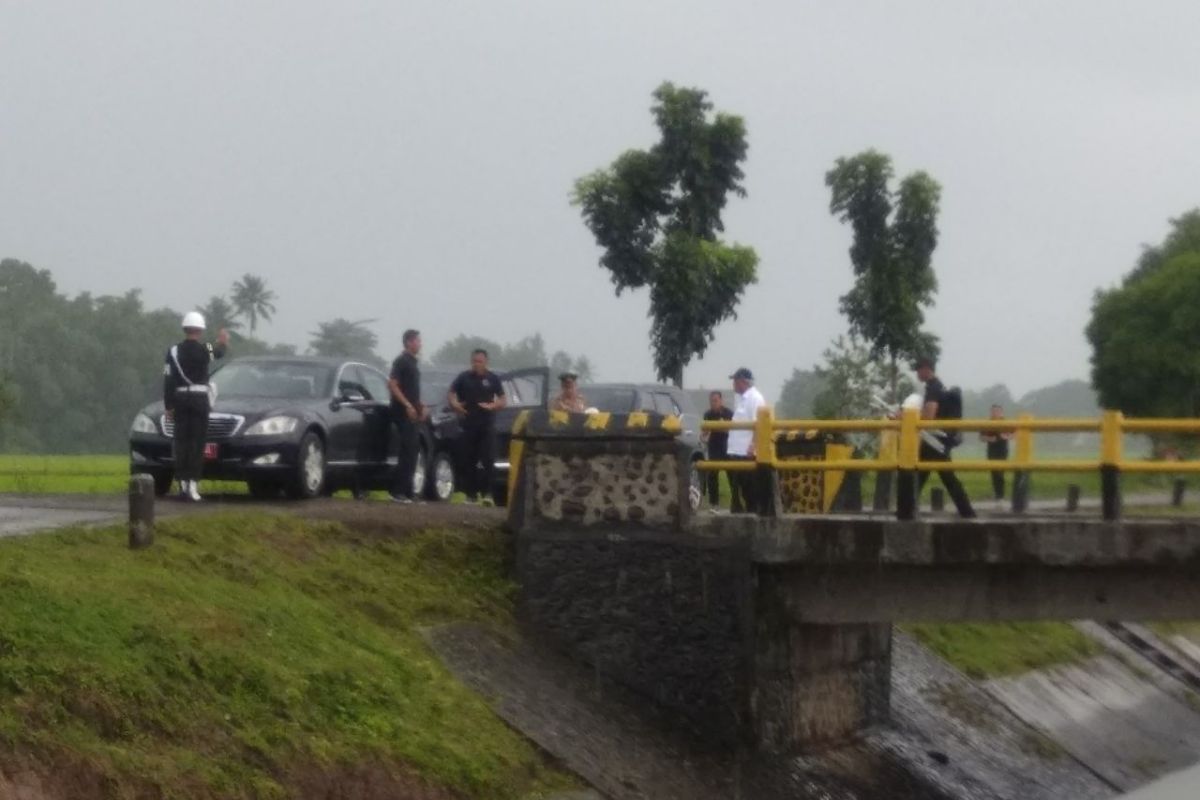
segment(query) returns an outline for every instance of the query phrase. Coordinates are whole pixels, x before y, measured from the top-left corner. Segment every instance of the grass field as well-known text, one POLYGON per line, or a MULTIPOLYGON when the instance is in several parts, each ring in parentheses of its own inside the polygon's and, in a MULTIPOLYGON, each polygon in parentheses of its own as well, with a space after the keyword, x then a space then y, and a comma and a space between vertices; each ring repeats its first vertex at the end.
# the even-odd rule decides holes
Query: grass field
POLYGON ((932 624, 910 624, 902 627, 938 655, 970 677, 980 679, 1018 675, 1029 671, 1078 661, 1100 652, 1099 645, 1067 623, 1051 622, 1028 623, 932 624))
POLYGON ((279 516, 243 514, 176 519, 160 523, 155 546, 137 553, 126 549, 124 528, 71 531, 0 541, 0 749, 0 762, 31 758, 55 770, 83 765, 109 787, 105 797, 274 798, 293 796, 294 775, 366 766, 396 769, 468 798, 526 798, 573 784, 444 670, 424 646, 419 627, 448 620, 471 620, 506 628, 511 622, 513 586, 503 577, 503 546, 498 536, 428 532, 401 541, 364 537, 337 525, 279 516))

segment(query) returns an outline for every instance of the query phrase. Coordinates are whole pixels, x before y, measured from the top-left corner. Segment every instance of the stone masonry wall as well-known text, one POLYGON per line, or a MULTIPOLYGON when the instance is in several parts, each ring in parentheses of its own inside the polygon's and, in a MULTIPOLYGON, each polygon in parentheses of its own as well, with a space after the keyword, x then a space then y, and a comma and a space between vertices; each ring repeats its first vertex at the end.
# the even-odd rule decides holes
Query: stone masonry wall
POLYGON ((532 455, 533 479, 536 493, 535 512, 540 520, 572 523, 586 526, 601 523, 634 522, 654 526, 670 527, 678 515, 680 490, 674 452, 656 453, 648 452, 592 455, 576 454, 537 453, 532 455))

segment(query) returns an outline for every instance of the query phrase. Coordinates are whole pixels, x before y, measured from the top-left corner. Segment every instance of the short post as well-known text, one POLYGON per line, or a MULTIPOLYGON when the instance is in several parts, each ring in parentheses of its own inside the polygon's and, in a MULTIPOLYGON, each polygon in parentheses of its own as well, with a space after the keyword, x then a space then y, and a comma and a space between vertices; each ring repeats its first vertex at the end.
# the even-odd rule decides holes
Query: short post
POLYGON ((1080 487, 1076 484, 1070 484, 1067 488, 1067 493, 1066 510, 1069 512, 1074 512, 1078 510, 1080 495, 1080 487))
POLYGON ((900 520, 911 520, 916 519, 918 479, 917 466, 919 454, 919 433, 918 426, 919 414, 916 409, 904 409, 902 413, 898 449, 897 500, 896 517, 900 520))
POLYGON ((930 502, 931 500, 931 510, 935 512, 944 512, 945 500, 944 490, 940 487, 931 488, 930 502))
POLYGON ((1013 480, 1011 506, 1013 513, 1026 513, 1028 506, 1031 478, 1031 473, 1026 470, 1013 472, 1013 480))
POLYGON ((1177 508, 1183 505, 1186 484, 1183 478, 1176 478, 1173 483, 1172 496, 1172 506, 1177 508))
POLYGON ((1119 467, 1122 455, 1122 414, 1118 411, 1103 411, 1101 423, 1101 494, 1103 520, 1114 521, 1120 518, 1121 512, 1120 479, 1119 467))
POLYGON ((129 482, 129 548, 140 549, 152 545, 154 536, 154 518, 155 484, 153 476, 146 474, 132 475, 129 482))

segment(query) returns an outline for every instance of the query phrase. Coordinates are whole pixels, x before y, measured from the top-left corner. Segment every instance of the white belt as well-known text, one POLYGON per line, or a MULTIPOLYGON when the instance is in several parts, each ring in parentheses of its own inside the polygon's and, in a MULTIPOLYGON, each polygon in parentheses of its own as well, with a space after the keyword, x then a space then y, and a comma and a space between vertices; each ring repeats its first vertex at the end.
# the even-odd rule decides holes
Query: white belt
POLYGON ((187 386, 181 386, 176 388, 175 392, 207 392, 208 388, 207 385, 189 385, 187 386))

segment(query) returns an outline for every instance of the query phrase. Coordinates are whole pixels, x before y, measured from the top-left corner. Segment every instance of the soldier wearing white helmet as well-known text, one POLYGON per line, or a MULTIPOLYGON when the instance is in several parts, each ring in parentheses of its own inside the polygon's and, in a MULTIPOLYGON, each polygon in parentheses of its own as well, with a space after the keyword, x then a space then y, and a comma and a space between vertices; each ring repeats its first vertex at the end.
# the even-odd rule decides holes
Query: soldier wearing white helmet
POLYGON ((167 352, 164 367, 163 398, 167 416, 174 422, 174 464, 175 476, 179 484, 181 498, 199 502, 198 482, 201 477, 210 406, 209 365, 214 358, 223 358, 229 338, 227 330, 222 329, 218 334, 216 346, 201 341, 206 327, 203 315, 196 311, 186 313, 182 321, 185 338, 167 352))

